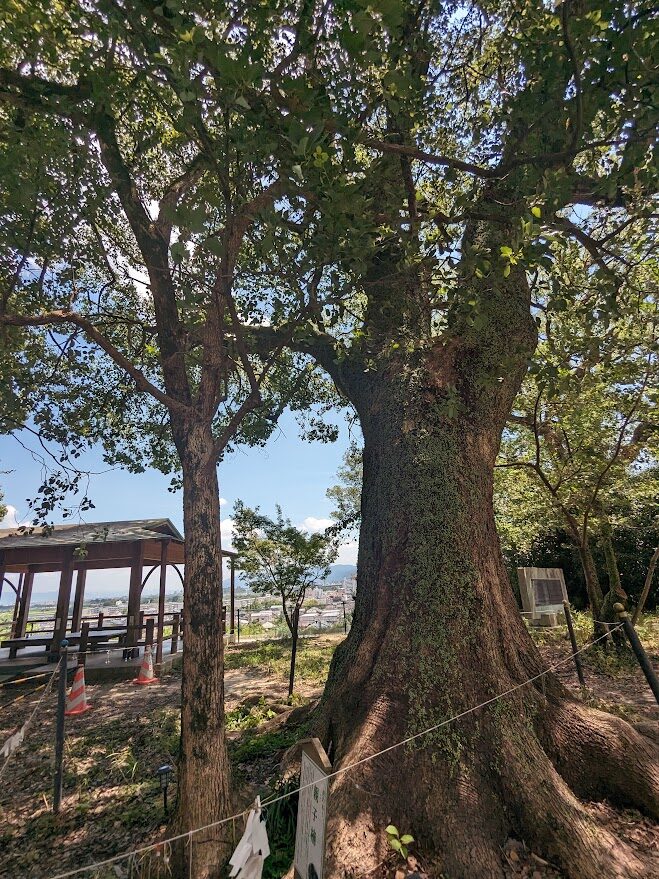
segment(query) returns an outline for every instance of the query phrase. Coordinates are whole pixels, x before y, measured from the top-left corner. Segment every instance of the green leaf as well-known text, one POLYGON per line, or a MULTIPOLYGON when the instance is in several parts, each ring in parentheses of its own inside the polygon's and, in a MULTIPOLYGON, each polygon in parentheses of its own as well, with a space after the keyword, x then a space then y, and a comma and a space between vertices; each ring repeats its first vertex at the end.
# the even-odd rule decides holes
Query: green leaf
POLYGON ((500 248, 500 252, 501 256, 506 257, 510 257, 513 253, 513 251, 511 247, 507 246, 501 246, 500 248))
POLYGON ((542 214, 541 209, 539 206, 533 206, 531 210, 531 212, 536 218, 540 218, 542 214))
POLYGON ((390 824, 390 825, 385 828, 385 832, 389 835, 393 836, 398 837, 399 833, 398 829, 393 825, 390 824))
POLYGON ((302 168, 300 164, 296 164, 292 166, 292 170, 295 175, 298 179, 303 180, 303 175, 302 168))
POLYGON ((401 843, 404 845, 408 845, 414 841, 414 837, 410 834, 406 834, 401 837, 400 838, 401 843))
POLYGON ((511 269, 511 265, 509 264, 504 267, 503 272, 503 277, 506 278, 510 275, 511 269))
POLYGON ((245 98, 241 95, 236 98, 235 103, 239 106, 246 110, 250 110, 251 106, 245 98))
POLYGON ((176 263, 180 263, 186 255, 186 250, 184 244, 181 242, 177 242, 172 245, 170 249, 172 260, 176 263))

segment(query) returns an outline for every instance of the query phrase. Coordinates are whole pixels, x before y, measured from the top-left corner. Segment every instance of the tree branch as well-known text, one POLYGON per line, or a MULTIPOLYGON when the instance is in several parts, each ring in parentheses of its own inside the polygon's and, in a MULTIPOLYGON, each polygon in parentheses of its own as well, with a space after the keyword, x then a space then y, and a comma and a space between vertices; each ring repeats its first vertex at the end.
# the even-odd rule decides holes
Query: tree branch
POLYGON ((11 314, 0 314, 0 326, 29 327, 72 324, 82 329, 86 336, 95 343, 118 365, 134 380, 138 389, 149 394, 168 408, 171 412, 188 413, 188 407, 159 389, 124 355, 107 338, 93 323, 79 313, 67 311, 52 311, 37 315, 28 316, 11 314))

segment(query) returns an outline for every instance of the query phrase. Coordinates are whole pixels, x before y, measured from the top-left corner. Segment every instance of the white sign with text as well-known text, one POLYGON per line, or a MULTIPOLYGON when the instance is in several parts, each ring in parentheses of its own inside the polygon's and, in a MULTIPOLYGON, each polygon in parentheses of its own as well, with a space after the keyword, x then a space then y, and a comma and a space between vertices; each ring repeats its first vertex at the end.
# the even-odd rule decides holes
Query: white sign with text
POLYGON ((327 809, 328 783, 327 774, 331 769, 328 758, 318 739, 310 739, 302 743, 300 787, 297 821, 294 866, 296 879, 323 879, 327 809))

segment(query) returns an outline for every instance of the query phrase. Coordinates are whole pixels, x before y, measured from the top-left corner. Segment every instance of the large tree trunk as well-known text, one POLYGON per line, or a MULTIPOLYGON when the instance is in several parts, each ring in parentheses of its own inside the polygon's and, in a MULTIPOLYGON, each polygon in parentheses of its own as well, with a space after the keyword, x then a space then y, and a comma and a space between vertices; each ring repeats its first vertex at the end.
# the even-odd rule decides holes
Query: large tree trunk
MULTIPOLYGON (((179 834, 204 826, 230 814, 230 775, 224 729, 224 667, 222 617, 222 576, 219 492, 210 426, 194 423, 176 426, 175 434, 183 469, 183 497, 185 540, 185 560, 183 623, 183 662, 181 736, 177 809, 175 828, 179 834)), ((226 858, 226 834, 219 828, 196 834, 179 849, 178 868, 183 875, 201 879, 218 875, 221 864, 226 858)))
MULTIPOLYGON (((334 657, 317 724, 336 768, 350 764, 469 709, 538 675, 544 665, 521 620, 503 564, 492 509, 493 469, 505 420, 525 367, 526 353, 533 343, 528 319, 501 314, 512 330, 505 342, 495 333, 481 340, 481 348, 463 343, 436 348, 413 368, 390 357, 367 371, 342 367, 337 380, 358 409, 364 435, 364 475, 356 605, 351 632, 334 657), (479 380, 486 372, 495 378, 489 385, 479 380)), ((336 777, 329 800, 328 875, 361 877, 387 853, 383 830, 390 822, 416 838, 431 874, 476 879, 502 876, 500 847, 510 832, 522 836, 576 879, 641 876, 641 866, 609 832, 596 826, 577 797, 578 793, 605 795, 657 814, 659 807, 659 750, 622 721, 581 707, 552 676, 524 686, 494 703, 336 777)))

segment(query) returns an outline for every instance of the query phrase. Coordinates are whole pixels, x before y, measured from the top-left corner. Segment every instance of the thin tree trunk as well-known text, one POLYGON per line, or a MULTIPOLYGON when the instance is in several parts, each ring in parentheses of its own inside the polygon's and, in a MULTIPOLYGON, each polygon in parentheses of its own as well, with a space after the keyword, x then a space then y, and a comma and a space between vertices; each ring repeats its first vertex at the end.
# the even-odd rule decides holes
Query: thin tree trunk
POLYGON ((602 600, 603 602, 603 595, 595 562, 592 552, 588 535, 587 534, 578 541, 578 548, 585 580, 587 593, 593 620, 600 619, 602 600))
POLYGON ((649 594, 654 574, 659 558, 659 544, 655 549, 650 561, 643 588, 639 600, 632 617, 632 623, 636 625, 642 613, 649 594))
POLYGON ((292 643, 290 667, 289 678, 288 696, 289 700, 292 695, 294 687, 295 669, 299 629, 299 616, 300 608, 296 605, 293 612, 292 629, 292 643))
MULTIPOLYGON (((183 500, 185 539, 185 573, 184 577, 182 706, 177 811, 175 822, 177 832, 182 833, 204 826, 230 814, 230 772, 224 732, 224 670, 222 616, 222 577, 219 492, 210 425, 186 424, 175 427, 175 435, 183 467, 183 500)), ((202 879, 216 876, 227 855, 229 838, 225 827, 196 834, 184 843, 179 853, 181 875, 202 879)))
MULTIPOLYGON (((602 601, 599 619, 612 623, 618 622, 613 608, 616 603, 622 603, 626 608, 628 597, 622 586, 613 543, 611 525, 605 518, 601 526, 601 545, 604 553, 609 580, 609 590, 602 601)), ((619 628, 612 632, 613 639, 619 649, 628 649, 627 641, 624 634, 619 628)))

